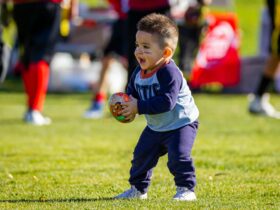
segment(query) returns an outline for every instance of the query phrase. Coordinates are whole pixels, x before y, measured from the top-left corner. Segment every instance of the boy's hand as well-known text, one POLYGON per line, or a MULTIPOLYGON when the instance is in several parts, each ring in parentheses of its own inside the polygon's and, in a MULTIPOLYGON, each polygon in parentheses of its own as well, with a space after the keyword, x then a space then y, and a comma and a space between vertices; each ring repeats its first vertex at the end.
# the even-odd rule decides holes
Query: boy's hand
POLYGON ((119 113, 124 116, 126 120, 133 120, 138 112, 138 110, 137 99, 130 95, 130 99, 132 99, 128 102, 126 102, 122 104, 123 110, 119 113))

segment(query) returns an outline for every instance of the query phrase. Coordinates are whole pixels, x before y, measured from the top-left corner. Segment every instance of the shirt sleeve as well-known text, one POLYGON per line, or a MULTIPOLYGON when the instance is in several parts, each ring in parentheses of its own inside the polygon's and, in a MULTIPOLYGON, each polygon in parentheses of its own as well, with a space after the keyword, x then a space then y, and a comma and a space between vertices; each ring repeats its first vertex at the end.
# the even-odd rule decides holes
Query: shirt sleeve
POLYGON ((139 114, 158 114, 170 111, 171 110, 175 107, 178 96, 182 83, 182 76, 180 72, 176 67, 176 69, 172 68, 167 65, 163 68, 158 71, 157 73, 157 77, 160 87, 156 94, 156 96, 150 98, 144 101, 145 100, 138 100, 138 110, 139 114))

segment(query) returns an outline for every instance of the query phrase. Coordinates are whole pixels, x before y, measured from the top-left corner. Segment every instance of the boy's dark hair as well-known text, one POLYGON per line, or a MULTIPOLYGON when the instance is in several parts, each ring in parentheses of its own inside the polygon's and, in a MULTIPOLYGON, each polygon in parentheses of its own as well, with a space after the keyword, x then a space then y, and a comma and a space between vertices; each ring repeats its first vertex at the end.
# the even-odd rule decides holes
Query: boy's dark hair
POLYGON ((157 35, 159 39, 159 43, 162 48, 166 47, 166 46, 170 47, 174 52, 175 50, 177 45, 179 33, 178 34, 178 29, 176 23, 171 20, 171 19, 164 15, 153 13, 143 17, 138 23, 137 26, 137 30, 146 32, 157 35))

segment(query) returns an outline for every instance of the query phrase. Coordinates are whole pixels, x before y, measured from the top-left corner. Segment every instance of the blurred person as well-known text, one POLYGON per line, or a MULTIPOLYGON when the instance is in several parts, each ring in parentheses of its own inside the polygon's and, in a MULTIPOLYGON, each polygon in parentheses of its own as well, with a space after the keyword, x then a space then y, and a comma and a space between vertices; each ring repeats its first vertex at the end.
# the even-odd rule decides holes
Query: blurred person
POLYGON ((134 71, 128 84, 127 93, 132 100, 123 104, 123 110, 119 113, 129 121, 134 119, 136 114, 144 114, 147 122, 147 124, 140 136, 134 151, 129 181, 131 188, 115 197, 117 199, 146 199, 149 186, 150 186, 153 170, 161 156, 168 154, 168 161, 167 165, 169 170, 173 174, 177 192, 172 199, 178 201, 193 201, 197 199, 194 191, 196 183, 195 169, 191 155, 191 153, 198 129, 198 120, 199 112, 186 81, 182 73, 172 59, 176 49, 178 40, 178 29, 176 23, 164 15, 152 13, 142 18, 137 24, 136 43, 136 48, 134 54, 139 64, 134 71))
POLYGON ((128 0, 128 9, 129 7, 128 14, 128 82, 134 69, 137 65, 137 62, 134 56, 135 44, 135 35, 137 30, 136 26, 139 20, 143 17, 151 13, 157 13, 161 14, 170 15, 170 4, 169 0, 128 0))
POLYGON ((270 18, 271 26, 270 49, 270 53, 267 60, 264 71, 262 75, 259 83, 254 93, 255 94, 250 95, 249 112, 253 114, 257 114, 266 116, 274 118, 280 119, 280 113, 270 104, 269 100, 269 96, 266 92, 267 90, 273 82, 277 71, 280 59, 280 9, 279 11, 280 5, 280 0, 266 0, 266 5, 268 9, 270 18))
POLYGON ((15 27, 13 21, 11 17, 11 6, 6 3, 1 3, 0 6, 0 83, 4 82, 9 70, 9 64, 11 52, 11 47, 13 46, 14 40, 14 36, 16 33, 15 27))
MULTIPOLYGON (((36 1, 22 0, 10 0, 13 4, 13 18, 15 21, 17 27, 17 31, 19 48, 19 60, 17 68, 20 68, 21 73, 27 98, 27 109, 24 117, 24 121, 29 124, 36 125, 47 125, 51 123, 51 119, 42 115, 43 107, 45 100, 50 72, 49 65, 52 58, 54 47, 58 37, 60 26, 60 16, 61 10, 60 5, 63 0, 40 0, 36 1)), ((71 6, 71 12, 73 17, 78 14, 77 4, 77 0, 68 1, 71 6)))
POLYGON ((126 36, 127 32, 127 27, 126 23, 127 19, 127 0, 107 0, 112 7, 118 14, 118 19, 113 23, 112 28, 112 33, 109 41, 104 51, 103 59, 101 59, 102 67, 99 81, 97 85, 96 90, 92 90, 94 91, 90 106, 88 110, 84 114, 84 118, 92 119, 101 118, 104 112, 104 107, 108 90, 108 72, 113 61, 117 59, 127 69, 127 40, 126 36))
POLYGON ((259 36, 258 43, 259 52, 259 56, 266 58, 269 54, 270 40, 271 28, 271 24, 269 12, 267 7, 263 7, 261 11, 260 26, 259 36))
POLYGON ((179 34, 178 52, 179 66, 182 71, 183 71, 185 76, 188 76, 190 73, 192 68, 192 64, 196 56, 202 35, 204 30, 207 26, 207 23, 205 19, 205 7, 209 5, 213 0, 188 0, 188 5, 185 12, 184 11, 184 16, 182 21, 178 22, 179 34))

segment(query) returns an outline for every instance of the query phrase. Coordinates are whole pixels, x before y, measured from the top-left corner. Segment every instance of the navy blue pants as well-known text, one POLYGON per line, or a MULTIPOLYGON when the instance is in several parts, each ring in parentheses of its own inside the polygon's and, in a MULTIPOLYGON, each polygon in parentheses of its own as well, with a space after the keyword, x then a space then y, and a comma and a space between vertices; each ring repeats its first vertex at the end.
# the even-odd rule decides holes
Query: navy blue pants
POLYGON ((192 123, 176 130, 165 132, 157 132, 152 130, 147 126, 142 133, 134 151, 134 156, 132 162, 132 166, 130 170, 130 176, 129 180, 130 184, 135 186, 137 189, 143 193, 147 192, 149 185, 150 185, 153 168, 157 165, 159 158, 167 153, 168 155, 168 161, 167 165, 170 172, 174 175, 174 179, 176 186, 185 187, 193 191, 196 184, 195 170, 191 156, 192 149, 197 132, 198 126, 198 122, 196 121, 192 123))

